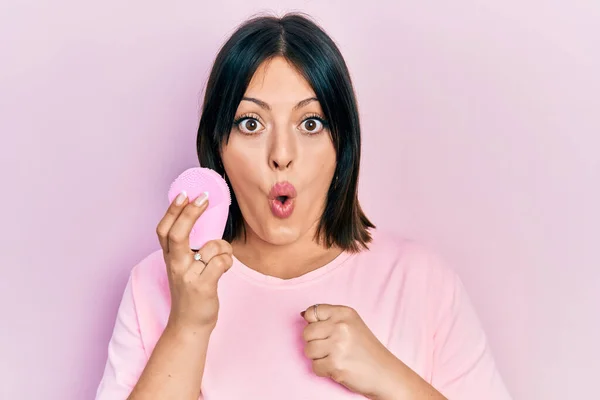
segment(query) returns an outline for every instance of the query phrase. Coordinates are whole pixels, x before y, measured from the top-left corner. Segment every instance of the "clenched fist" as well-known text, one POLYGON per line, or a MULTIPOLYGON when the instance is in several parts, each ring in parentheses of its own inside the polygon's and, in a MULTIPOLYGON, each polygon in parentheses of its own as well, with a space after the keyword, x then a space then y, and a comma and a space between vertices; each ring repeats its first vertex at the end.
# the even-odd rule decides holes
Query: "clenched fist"
POLYGON ((399 361, 374 335, 355 310, 349 307, 336 305, 319 304, 310 307, 301 314, 308 323, 303 333, 303 337, 306 343, 305 348, 305 355, 312 360, 312 368, 316 375, 329 378, 345 386, 352 391, 370 398, 384 398, 383 393, 389 393, 389 388, 394 378, 390 376, 392 369, 399 361))

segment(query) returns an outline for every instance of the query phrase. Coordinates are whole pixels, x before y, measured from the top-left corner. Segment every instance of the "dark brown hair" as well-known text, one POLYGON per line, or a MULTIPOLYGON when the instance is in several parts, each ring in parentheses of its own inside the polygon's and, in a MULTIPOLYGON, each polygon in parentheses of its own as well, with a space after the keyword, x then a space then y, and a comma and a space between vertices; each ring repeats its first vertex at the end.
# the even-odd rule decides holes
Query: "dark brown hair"
MULTIPOLYGON (((216 58, 207 84, 197 138, 197 150, 200 164, 223 175, 224 169, 220 155, 222 146, 228 142, 236 111, 251 79, 258 67, 265 61, 277 56, 282 56, 295 66, 312 87, 328 122, 337 157, 336 171, 328 192, 326 205, 317 230, 315 239, 329 247, 336 245, 347 251, 356 252, 366 247, 371 240, 369 228, 375 228, 360 208, 357 194, 361 147, 359 116, 352 82, 345 62, 338 48, 332 40, 318 25, 302 14, 292 13, 279 18, 272 16, 261 16, 252 18, 240 26, 221 48, 216 58)), ((224 236, 224 240, 231 241, 245 233, 245 225, 234 192, 224 236)))

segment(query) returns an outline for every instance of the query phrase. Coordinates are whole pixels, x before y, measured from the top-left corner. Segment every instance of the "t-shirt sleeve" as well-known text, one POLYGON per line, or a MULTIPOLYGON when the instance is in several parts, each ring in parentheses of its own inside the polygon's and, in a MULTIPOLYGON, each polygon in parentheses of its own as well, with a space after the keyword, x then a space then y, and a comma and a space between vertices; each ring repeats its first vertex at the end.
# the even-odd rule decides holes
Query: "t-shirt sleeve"
POLYGON ((113 333, 108 345, 108 356, 103 375, 96 394, 96 400, 125 400, 130 394, 138 380, 146 364, 147 360, 142 340, 134 301, 132 276, 130 276, 119 307, 113 333))
POLYGON ((510 396, 497 369, 484 332, 479 320, 462 283, 456 273, 449 269, 444 269, 442 289, 439 294, 439 311, 435 322, 432 385, 446 397, 450 400, 511 400, 510 396))

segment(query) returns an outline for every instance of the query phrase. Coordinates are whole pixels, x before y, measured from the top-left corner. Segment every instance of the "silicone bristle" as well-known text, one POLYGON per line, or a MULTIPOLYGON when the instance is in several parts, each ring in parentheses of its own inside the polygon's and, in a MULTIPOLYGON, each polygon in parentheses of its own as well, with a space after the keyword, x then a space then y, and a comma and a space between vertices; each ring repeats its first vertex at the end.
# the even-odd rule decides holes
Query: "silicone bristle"
POLYGON ((168 193, 169 202, 173 202, 176 196, 183 191, 187 192, 188 199, 192 201, 204 192, 209 192, 208 205, 199 218, 194 224, 190 232, 189 241, 191 249, 199 249, 209 240, 220 239, 223 235, 231 203, 231 195, 226 181, 217 173, 213 170, 207 168, 195 167, 186 170, 177 177, 170 187, 168 193))
POLYGON ((231 205, 231 195, 229 187, 223 177, 213 170, 208 168, 200 168, 208 175, 212 175, 221 188, 223 193, 226 197, 226 201, 228 205, 231 205))
POLYGON ((226 202, 229 206, 231 203, 231 196, 229 188, 225 180, 215 171, 211 169, 198 167, 194 167, 186 170, 178 176, 170 186, 169 191, 169 201, 171 201, 177 194, 183 190, 187 191, 188 196, 192 199, 204 191, 209 191, 209 198, 213 199, 213 204, 216 199, 219 203, 226 202), (219 193, 214 193, 216 189, 219 193))

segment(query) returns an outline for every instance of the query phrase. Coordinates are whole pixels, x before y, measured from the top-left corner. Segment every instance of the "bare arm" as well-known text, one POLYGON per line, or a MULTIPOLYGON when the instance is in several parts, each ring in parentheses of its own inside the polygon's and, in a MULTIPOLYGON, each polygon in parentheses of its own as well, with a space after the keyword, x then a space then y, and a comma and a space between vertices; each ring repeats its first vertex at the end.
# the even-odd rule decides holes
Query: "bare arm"
POLYGON ((189 203, 183 192, 172 204, 166 214, 157 227, 157 231, 166 263, 171 299, 171 306, 169 320, 148 361, 141 375, 128 398, 130 400, 167 400, 171 399, 184 400, 197 400, 201 393, 201 385, 210 335, 216 324, 219 306, 217 291, 218 280, 232 265, 232 249, 229 243, 221 240, 208 241, 198 252, 201 256, 201 260, 196 260, 189 246, 189 236, 193 225, 206 208, 208 203, 207 194, 199 196, 194 202, 189 203))
POLYGON ((200 395, 200 390, 211 329, 193 330, 168 326, 159 340, 137 384, 127 400, 173 399, 182 400, 188 399, 197 400, 200 395))

